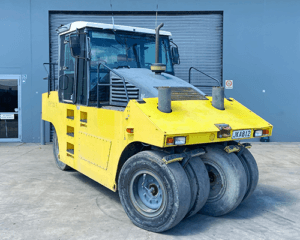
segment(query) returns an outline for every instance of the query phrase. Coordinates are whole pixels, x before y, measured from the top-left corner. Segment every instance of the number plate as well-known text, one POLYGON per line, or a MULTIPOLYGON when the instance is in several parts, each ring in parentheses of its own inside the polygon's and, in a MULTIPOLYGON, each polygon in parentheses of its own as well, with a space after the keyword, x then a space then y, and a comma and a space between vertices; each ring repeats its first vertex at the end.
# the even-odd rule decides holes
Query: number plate
POLYGON ((239 130, 237 131, 233 131, 232 138, 233 139, 249 138, 251 137, 251 130, 239 130))

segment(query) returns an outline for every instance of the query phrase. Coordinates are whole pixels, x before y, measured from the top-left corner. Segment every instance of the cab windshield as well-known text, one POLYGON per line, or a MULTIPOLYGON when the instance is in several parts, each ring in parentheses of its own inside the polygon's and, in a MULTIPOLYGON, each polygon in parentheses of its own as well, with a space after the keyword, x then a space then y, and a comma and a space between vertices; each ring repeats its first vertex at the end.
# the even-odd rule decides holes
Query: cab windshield
MULTIPOLYGON (((90 58, 90 66, 89 70, 90 74, 89 93, 89 100, 91 104, 96 104, 97 94, 96 90, 97 88, 97 78, 98 80, 97 68, 99 64, 104 62, 107 66, 113 69, 124 68, 145 68, 150 69, 151 64, 155 63, 155 35, 134 33, 115 32, 111 30, 101 30, 103 31, 89 30, 90 58)), ((170 55, 169 37, 160 36, 160 42, 159 61, 166 65, 166 72, 172 74, 173 74, 173 67, 170 55)), ((109 84, 109 76, 108 74, 109 70, 102 66, 100 66, 99 73, 99 84, 109 84)), ((103 102, 108 101, 109 97, 109 86, 101 86, 99 89, 99 99, 103 102)))
MULTIPOLYGON (((155 35, 122 33, 115 32, 111 31, 107 32, 93 30, 89 32, 91 51, 91 68, 96 68, 100 61, 105 61, 107 66, 111 68, 120 68, 124 67, 129 68, 146 68, 150 69, 151 64, 155 63, 155 35)), ((173 68, 170 56, 169 45, 169 41, 167 37, 160 36, 160 52, 159 61, 166 65, 166 72, 173 74, 173 68)))

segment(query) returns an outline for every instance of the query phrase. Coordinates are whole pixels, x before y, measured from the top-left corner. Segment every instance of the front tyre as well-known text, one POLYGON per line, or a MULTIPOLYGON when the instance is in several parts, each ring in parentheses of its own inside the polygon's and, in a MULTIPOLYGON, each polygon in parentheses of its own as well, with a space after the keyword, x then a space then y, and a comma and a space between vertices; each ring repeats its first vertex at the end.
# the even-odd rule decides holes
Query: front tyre
POLYGON ((259 178, 259 173, 257 164, 253 156, 249 150, 245 148, 243 152, 239 157, 239 158, 245 169, 247 177, 247 190, 243 200, 244 201, 250 197, 256 188, 259 178))
POLYGON ((191 192, 189 182, 184 170, 178 162, 174 162, 166 165, 161 159, 166 155, 162 152, 150 151, 143 151, 129 158, 123 166, 120 173, 118 183, 118 187, 120 199, 125 211, 132 222, 137 226, 146 230, 156 232, 163 232, 175 226, 184 218, 188 211, 191 200, 191 192))
POLYGON ((210 191, 208 199, 206 203, 199 213, 201 213, 212 216, 220 216, 228 213, 236 208, 240 204, 244 197, 247 189, 247 179, 244 167, 238 157, 233 153, 227 153, 222 149, 218 147, 207 147, 206 149, 207 153, 201 156, 201 160, 202 159, 207 169, 210 180, 210 191))
POLYGON ((59 148, 59 144, 56 132, 56 130, 54 130, 53 139, 53 150, 54 158, 56 165, 59 169, 63 171, 71 169, 70 168, 70 167, 61 161, 60 162, 59 148))
POLYGON ((196 214, 205 204, 208 198, 210 190, 210 183, 207 170, 204 164, 200 158, 201 157, 195 157, 189 160, 189 162, 184 169, 185 169, 187 175, 190 182, 192 199, 191 200, 190 208, 186 216, 186 218, 190 217, 196 214))

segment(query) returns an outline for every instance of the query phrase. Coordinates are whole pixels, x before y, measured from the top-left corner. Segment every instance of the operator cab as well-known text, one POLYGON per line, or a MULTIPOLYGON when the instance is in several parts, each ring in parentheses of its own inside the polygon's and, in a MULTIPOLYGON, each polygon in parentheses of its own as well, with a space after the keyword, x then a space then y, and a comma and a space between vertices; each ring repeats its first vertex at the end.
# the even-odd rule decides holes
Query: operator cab
MULTIPOLYGON (((59 51, 59 79, 58 89, 60 102, 92 106, 109 105, 126 106, 130 99, 141 99, 141 93, 138 88, 130 83, 116 72, 120 69, 150 69, 151 65, 155 62, 155 49, 156 45, 155 40, 155 30, 117 25, 83 22, 75 22, 70 24, 62 26, 58 28, 60 48, 59 51), (123 101, 120 97, 126 93, 127 99, 123 101), (112 71, 116 76, 112 78, 112 71), (132 87, 134 91, 130 92, 132 87)), ((174 71, 173 64, 178 63, 178 51, 177 46, 170 46, 169 36, 171 36, 171 32, 160 31, 158 56, 159 62, 165 65, 165 71, 166 75, 174 75, 174 71)), ((135 71, 131 71, 131 75, 135 71)))

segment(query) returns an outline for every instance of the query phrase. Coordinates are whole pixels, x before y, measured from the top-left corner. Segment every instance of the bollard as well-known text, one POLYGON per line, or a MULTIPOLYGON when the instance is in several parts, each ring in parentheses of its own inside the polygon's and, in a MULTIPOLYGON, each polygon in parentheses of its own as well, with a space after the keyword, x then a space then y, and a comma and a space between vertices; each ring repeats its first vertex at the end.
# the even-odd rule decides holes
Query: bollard
POLYGON ((166 113, 170 113, 172 112, 171 105, 171 88, 169 87, 157 87, 158 91, 158 109, 162 112, 166 113))
POLYGON ((224 110, 225 109, 224 106, 224 87, 213 87, 212 90, 212 106, 220 110, 224 110))

